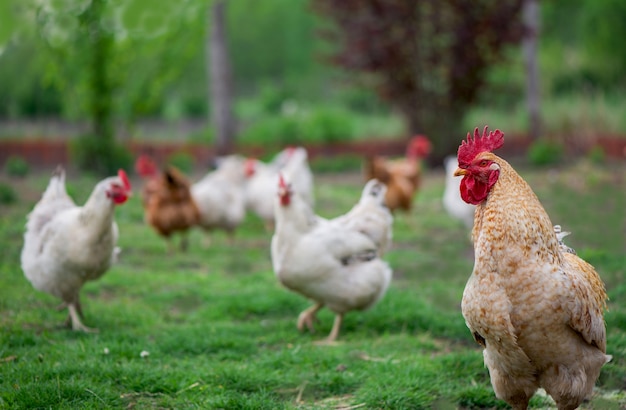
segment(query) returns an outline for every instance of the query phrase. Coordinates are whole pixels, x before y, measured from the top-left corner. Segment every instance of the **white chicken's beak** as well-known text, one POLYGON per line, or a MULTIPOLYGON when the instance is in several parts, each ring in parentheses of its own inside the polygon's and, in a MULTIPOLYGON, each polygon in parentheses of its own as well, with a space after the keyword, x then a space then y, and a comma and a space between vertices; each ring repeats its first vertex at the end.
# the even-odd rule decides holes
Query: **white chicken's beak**
POLYGON ((454 173, 454 176, 464 176, 468 174, 468 171, 465 169, 459 167, 459 168, 456 169, 454 173))

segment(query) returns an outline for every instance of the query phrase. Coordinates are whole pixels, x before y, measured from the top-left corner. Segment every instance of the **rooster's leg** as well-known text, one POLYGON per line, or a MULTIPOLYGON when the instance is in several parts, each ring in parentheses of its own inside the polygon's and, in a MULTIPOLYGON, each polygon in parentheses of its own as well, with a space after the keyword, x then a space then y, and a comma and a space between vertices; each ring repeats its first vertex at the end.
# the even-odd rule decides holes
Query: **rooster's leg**
POLYGON ((183 232, 181 235, 180 248, 182 252, 186 252, 188 248, 188 237, 187 232, 183 232))
POLYGON ((300 313, 297 323, 297 327, 301 332, 306 324, 306 326, 312 333, 315 330, 313 325, 316 320, 316 315, 319 310, 324 306, 320 303, 317 303, 300 313))
POLYGON ((204 248, 209 248, 211 245, 212 240, 211 239, 211 235, 209 231, 206 231, 203 238, 202 243, 202 244, 204 248))
POLYGON ((176 253, 175 250, 175 246, 170 236, 166 238, 167 244, 167 251, 169 255, 172 255, 176 253))
POLYGON ((82 331, 88 333, 97 333, 99 329, 89 328, 82 324, 79 315, 79 310, 77 307, 76 303, 68 303, 68 307, 72 328, 75 331, 82 331))

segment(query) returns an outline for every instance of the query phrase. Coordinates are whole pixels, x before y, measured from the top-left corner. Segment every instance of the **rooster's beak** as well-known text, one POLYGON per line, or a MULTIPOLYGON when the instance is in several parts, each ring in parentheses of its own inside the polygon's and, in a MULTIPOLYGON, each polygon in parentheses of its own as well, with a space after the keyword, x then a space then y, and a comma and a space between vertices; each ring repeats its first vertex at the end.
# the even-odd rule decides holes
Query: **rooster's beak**
POLYGON ((468 174, 468 171, 465 169, 461 168, 457 168, 454 173, 454 176, 464 176, 468 174))

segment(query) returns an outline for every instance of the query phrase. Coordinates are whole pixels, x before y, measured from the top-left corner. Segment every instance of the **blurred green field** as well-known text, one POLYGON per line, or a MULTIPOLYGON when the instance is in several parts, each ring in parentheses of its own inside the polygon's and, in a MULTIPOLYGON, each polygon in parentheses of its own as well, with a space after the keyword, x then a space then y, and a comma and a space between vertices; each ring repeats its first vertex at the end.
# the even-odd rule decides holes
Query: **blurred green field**
MULTIPOLYGON (((235 246, 230 246, 225 236, 216 234, 207 248, 201 231, 192 231, 190 250, 185 254, 168 255, 165 242, 144 224, 139 194, 115 211, 120 230, 121 261, 100 280, 86 285, 82 293, 86 325, 101 329, 99 334, 76 334, 62 327, 66 314, 55 310, 59 300, 33 290, 18 266, 25 218, 47 184, 48 174, 34 174, 25 179, 1 177, 18 192, 18 202, 0 207, 0 239, 0 408, 91 408, 366 409, 443 409, 508 408, 495 398, 481 354, 464 323, 460 310, 462 291, 473 266, 473 252, 467 230, 444 212, 441 202, 444 181, 442 169, 428 170, 411 214, 397 214, 394 223, 394 245, 387 258, 395 273, 388 294, 369 311, 348 313, 337 346, 316 346, 312 342, 326 336, 332 324, 332 315, 323 309, 316 334, 299 333, 295 326, 297 316, 310 302, 280 287, 272 272, 269 251, 270 237, 260 220, 250 215, 237 233, 235 246)), ((617 409, 626 407, 626 308, 625 211, 626 163, 593 164, 583 160, 557 168, 517 169, 536 191, 554 223, 573 233, 566 242, 599 271, 611 298, 607 315, 608 351, 614 358, 602 371, 596 396, 583 409, 617 409)), ((317 212, 330 218, 348 210, 359 197, 363 183, 359 174, 355 172, 316 173, 317 212)), ((79 203, 85 200, 96 180, 70 173, 67 188, 79 203)), ((551 401, 538 395, 531 402, 532 408, 550 408, 551 401)))

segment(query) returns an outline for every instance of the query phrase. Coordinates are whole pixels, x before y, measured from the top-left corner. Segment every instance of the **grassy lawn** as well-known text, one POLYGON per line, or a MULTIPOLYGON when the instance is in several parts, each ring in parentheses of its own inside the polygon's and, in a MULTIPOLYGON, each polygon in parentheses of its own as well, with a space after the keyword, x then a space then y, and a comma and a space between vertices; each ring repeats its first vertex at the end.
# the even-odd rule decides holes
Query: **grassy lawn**
MULTIPOLYGON (((316 334, 299 333, 294 325, 299 312, 309 305, 309 301, 280 287, 272 272, 269 253, 270 233, 266 232, 261 221, 250 215, 238 232, 234 246, 218 232, 206 246, 201 231, 192 232, 189 252, 167 255, 165 242, 144 224, 139 194, 115 211, 120 230, 121 261, 100 280, 86 285, 82 292, 86 326, 100 328, 99 334, 77 334, 62 327, 66 313, 56 311, 57 298, 35 291, 24 277, 19 264, 25 218, 47 184, 48 173, 9 181, 21 193, 18 203, 0 208, 0 408, 214 408, 237 409, 411 409, 508 408, 494 396, 480 350, 466 327, 459 308, 463 289, 473 267, 473 251, 466 228, 448 217, 442 208, 443 172, 439 169, 428 171, 411 215, 398 214, 394 222, 394 245, 387 258, 394 270, 394 279, 386 296, 369 311, 348 313, 337 346, 319 346, 312 343, 329 333, 333 316, 323 309, 316 334)), ((588 409, 617 409, 626 407, 626 321, 625 200, 626 166, 621 164, 592 165, 582 162, 554 169, 518 169, 539 195, 553 222, 574 233, 565 241, 596 268, 606 283, 611 301, 607 317, 608 349, 614 360, 603 368, 594 399, 582 407, 588 409)), ((348 210, 358 198, 363 184, 358 173, 316 174, 317 213, 333 217, 348 210)), ((81 204, 96 180, 70 174, 68 178, 69 192, 81 204)), ((537 394, 530 403, 533 408, 549 408, 552 401, 537 394)))

